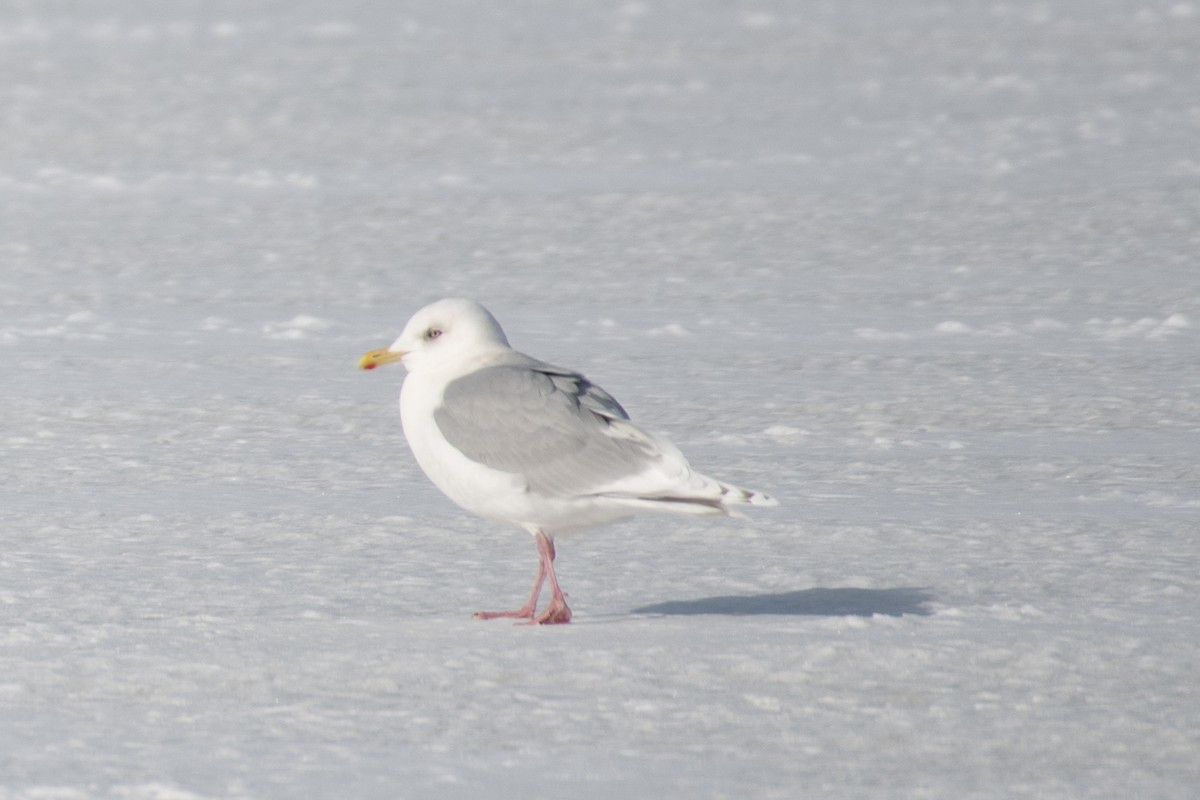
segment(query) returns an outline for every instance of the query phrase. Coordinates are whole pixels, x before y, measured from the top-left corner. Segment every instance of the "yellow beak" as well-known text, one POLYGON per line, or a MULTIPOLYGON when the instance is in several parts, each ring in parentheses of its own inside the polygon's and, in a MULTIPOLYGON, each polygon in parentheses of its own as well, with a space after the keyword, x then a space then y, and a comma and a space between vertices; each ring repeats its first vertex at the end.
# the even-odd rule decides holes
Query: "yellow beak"
POLYGON ((365 370, 370 370, 382 365, 398 361, 406 354, 403 352, 394 352, 383 348, 370 351, 361 356, 358 362, 358 368, 365 370))

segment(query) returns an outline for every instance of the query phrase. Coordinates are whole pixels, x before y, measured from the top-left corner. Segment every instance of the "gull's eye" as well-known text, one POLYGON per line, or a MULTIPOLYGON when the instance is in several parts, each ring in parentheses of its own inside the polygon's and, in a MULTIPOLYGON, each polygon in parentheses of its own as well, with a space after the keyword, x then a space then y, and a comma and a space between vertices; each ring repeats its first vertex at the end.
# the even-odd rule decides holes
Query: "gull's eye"
POLYGON ((425 332, 424 339, 431 341, 440 337, 443 333, 442 329, 435 327, 431 327, 425 332))

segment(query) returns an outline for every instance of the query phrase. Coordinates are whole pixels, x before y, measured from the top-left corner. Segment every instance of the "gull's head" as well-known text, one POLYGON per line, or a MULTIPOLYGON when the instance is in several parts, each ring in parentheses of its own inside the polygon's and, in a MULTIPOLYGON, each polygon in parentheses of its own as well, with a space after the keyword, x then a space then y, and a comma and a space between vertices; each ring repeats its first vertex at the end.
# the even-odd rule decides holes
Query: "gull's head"
POLYGON ((383 364, 401 361, 410 372, 433 364, 447 364, 492 350, 509 348, 508 342, 499 324, 487 309, 475 301, 459 298, 447 298, 435 302, 417 311, 406 325, 401 334, 391 346, 364 354, 359 361, 360 369, 372 369, 383 364))

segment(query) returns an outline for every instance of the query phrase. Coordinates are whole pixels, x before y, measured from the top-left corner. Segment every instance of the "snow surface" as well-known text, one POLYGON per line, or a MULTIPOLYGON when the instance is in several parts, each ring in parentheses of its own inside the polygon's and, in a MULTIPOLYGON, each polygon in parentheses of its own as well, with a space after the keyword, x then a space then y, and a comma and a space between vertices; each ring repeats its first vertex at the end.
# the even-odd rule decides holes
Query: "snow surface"
POLYGON ((0 10, 0 800, 259 798, 1195 798, 1200 790, 1200 543, 1200 4, 1175 0, 740 2, 215 2, 6 3, 0 10), (517 348, 587 371, 646 425, 670 435, 702 471, 776 494, 784 504, 745 521, 639 520, 561 542, 559 567, 577 622, 548 630, 472 621, 473 610, 520 600, 536 565, 530 538, 470 517, 439 496, 408 457, 394 406, 400 372, 356 372, 358 353, 388 343, 414 308, 445 294, 469 294, 493 307, 517 348))

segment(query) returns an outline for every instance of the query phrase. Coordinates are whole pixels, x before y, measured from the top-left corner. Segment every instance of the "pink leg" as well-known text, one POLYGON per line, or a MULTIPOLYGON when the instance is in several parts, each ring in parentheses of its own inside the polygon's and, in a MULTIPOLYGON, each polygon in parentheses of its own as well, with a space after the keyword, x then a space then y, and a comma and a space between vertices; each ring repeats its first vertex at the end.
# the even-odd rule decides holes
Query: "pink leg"
POLYGON ((559 586, 552 566, 556 555, 552 539, 540 530, 535 532, 535 538, 539 559, 538 570, 529 597, 524 605, 515 611, 479 612, 473 616, 478 619, 512 618, 529 619, 531 624, 558 624, 570 622, 571 613, 565 602, 565 596, 559 586), (534 618, 537 601, 543 582, 548 577, 550 581, 552 596, 550 605, 544 613, 534 618))
POLYGON ((560 588, 552 565, 556 555, 552 539, 539 531, 537 537, 539 557, 550 583, 552 594, 552 598, 549 606, 544 612, 532 621, 536 624, 565 624, 570 622, 572 614, 565 601, 565 595, 560 588))

